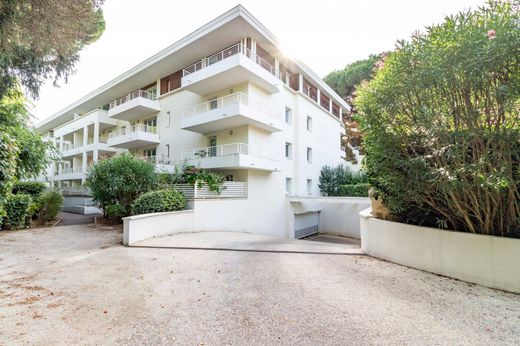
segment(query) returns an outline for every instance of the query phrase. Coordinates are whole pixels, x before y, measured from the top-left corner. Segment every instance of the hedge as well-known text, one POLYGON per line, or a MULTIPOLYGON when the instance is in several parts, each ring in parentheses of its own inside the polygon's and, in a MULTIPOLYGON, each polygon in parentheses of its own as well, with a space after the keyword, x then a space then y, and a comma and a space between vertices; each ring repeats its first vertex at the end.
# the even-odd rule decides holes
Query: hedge
POLYGON ((30 195, 33 199, 38 198, 43 192, 46 188, 45 184, 41 182, 37 182, 31 181, 29 182, 18 182, 14 183, 12 190, 13 195, 14 194, 18 194, 22 193, 30 195))
POLYGON ((39 203, 41 207, 39 211, 39 217, 44 221, 50 221, 55 220, 61 210, 63 202, 63 197, 60 192, 55 190, 51 190, 43 193, 39 199, 39 203))
POLYGON ((134 215, 159 212, 166 212, 170 211, 181 210, 185 208, 186 202, 183 194, 173 189, 165 189, 163 190, 158 190, 145 193, 138 197, 132 205, 132 211, 134 215))
POLYGON ((351 184, 341 185, 339 189, 340 196, 357 197, 368 197, 369 195, 369 184, 365 183, 360 183, 362 184, 351 184))
POLYGON ((7 196, 6 200, 4 205, 6 214, 3 220, 3 228, 14 230, 21 227, 25 225, 25 218, 28 214, 32 199, 29 195, 20 193, 15 195, 12 194, 7 196))

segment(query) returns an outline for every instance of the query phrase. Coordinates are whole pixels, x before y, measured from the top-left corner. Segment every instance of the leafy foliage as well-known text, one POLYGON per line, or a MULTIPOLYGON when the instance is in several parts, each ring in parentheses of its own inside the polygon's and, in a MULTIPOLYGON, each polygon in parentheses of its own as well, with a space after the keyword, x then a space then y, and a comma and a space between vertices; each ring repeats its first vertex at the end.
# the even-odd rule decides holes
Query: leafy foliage
POLYGON ((3 204, 7 195, 11 191, 12 185, 16 179, 35 177, 45 168, 56 155, 56 152, 51 143, 46 141, 33 129, 27 126, 29 119, 28 113, 25 107, 25 101, 21 92, 16 89, 12 89, 0 99, 0 220, 4 213, 3 209, 3 204))
POLYGON ((221 174, 193 166, 187 166, 185 167, 176 167, 174 173, 170 174, 162 173, 159 177, 159 181, 161 185, 166 185, 187 183, 194 186, 196 183, 199 188, 206 184, 210 191, 220 193, 223 187, 222 185, 225 181, 225 177, 221 174))
POLYGON ((106 207, 106 214, 108 219, 116 221, 120 221, 123 217, 127 216, 127 213, 125 207, 119 204, 111 204, 106 207))
POLYGON ((45 184, 41 182, 25 181, 20 181, 13 184, 12 193, 15 194, 24 193, 29 195, 34 199, 38 198, 43 192, 46 188, 45 184))
POLYGON ((327 165, 322 168, 319 180, 319 186, 321 193, 327 196, 346 196, 341 186, 348 185, 367 183, 367 175, 363 172, 354 172, 348 166, 340 165, 333 167, 327 165))
POLYGON ((359 89, 356 101, 364 134, 365 164, 371 185, 391 213, 401 221, 462 231, 503 236, 520 236, 520 13, 514 2, 493 2, 473 12, 465 12, 446 18, 443 24, 428 27, 425 34, 415 33, 410 42, 400 41, 397 50, 386 57, 374 79, 359 89))
POLYGON ((39 198, 38 201, 40 208, 39 213, 39 218, 43 221, 51 221, 56 219, 58 215, 61 210, 63 203, 63 197, 59 190, 52 190, 44 192, 39 198))
POLYGON ((55 82, 60 78, 65 78, 73 72, 74 65, 79 59, 79 52, 84 46, 93 42, 101 35, 104 30, 105 25, 102 12, 100 8, 101 1, 93 0, 3 0, 0 9, 0 99, 20 82, 34 97, 38 96, 39 88, 46 79, 54 76, 55 82))
POLYGON ((142 214, 160 212, 164 212, 180 210, 184 209, 186 205, 186 202, 183 194, 173 189, 166 189, 162 190, 158 190, 145 193, 136 199, 132 206, 132 210, 133 214, 142 214))
POLYGON ((341 185, 339 189, 339 195, 341 196, 358 197, 368 197, 369 195, 369 184, 367 183, 359 183, 357 184, 349 184, 341 185))
POLYGON ((11 194, 6 197, 5 206, 6 214, 3 223, 3 228, 14 230, 25 225, 25 218, 28 214, 30 206, 32 199, 30 195, 24 194, 17 194, 15 195, 11 194))
POLYGON ((118 204, 125 208, 125 215, 130 215, 130 207, 134 200, 141 194, 150 190, 154 189, 157 183, 157 174, 155 170, 154 164, 146 161, 140 160, 130 154, 124 154, 109 159, 100 161, 91 166, 87 174, 86 184, 90 189, 92 193, 94 202, 97 202, 104 211, 106 216, 106 207, 110 205, 118 204))

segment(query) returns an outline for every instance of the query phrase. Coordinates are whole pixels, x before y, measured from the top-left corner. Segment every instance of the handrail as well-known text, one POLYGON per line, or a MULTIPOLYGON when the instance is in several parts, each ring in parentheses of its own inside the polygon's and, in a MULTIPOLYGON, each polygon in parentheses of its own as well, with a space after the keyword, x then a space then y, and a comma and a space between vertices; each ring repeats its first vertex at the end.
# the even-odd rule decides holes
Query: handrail
POLYGON ((182 160, 188 160, 201 159, 215 157, 220 157, 230 155, 235 155, 239 154, 248 155, 264 158, 273 159, 278 159, 277 154, 270 150, 263 148, 256 147, 243 143, 232 143, 228 144, 184 150, 182 154, 182 160))
POLYGON ((191 106, 183 109, 181 113, 181 117, 183 118, 194 115, 199 114, 216 109, 219 109, 230 105, 239 103, 242 104, 247 105, 268 115, 272 117, 276 117, 278 112, 266 104, 246 94, 241 92, 237 92, 229 95, 191 106))
POLYGON ((137 90, 111 102, 109 108, 111 109, 122 104, 139 97, 144 98, 151 100, 155 100, 157 98, 154 94, 147 92, 143 90, 137 90))
POLYGON ((171 162, 170 158, 162 156, 143 156, 138 158, 141 160, 146 161, 156 164, 166 165, 170 165, 171 163, 171 162))
POLYGON ((264 59, 259 56, 255 54, 249 49, 239 42, 235 44, 222 50, 210 56, 204 58, 183 69, 183 77, 200 70, 215 63, 223 60, 229 57, 239 54, 239 53, 244 55, 268 71, 272 74, 276 76, 280 73, 268 62, 264 59))
POLYGON ((68 174, 81 173, 83 172, 81 167, 78 167, 74 168, 63 168, 61 171, 61 175, 68 174))
POLYGON ((109 137, 108 138, 110 139, 126 135, 132 133, 141 132, 146 133, 157 134, 157 127, 141 124, 137 124, 129 126, 123 127, 118 130, 109 133, 109 137))

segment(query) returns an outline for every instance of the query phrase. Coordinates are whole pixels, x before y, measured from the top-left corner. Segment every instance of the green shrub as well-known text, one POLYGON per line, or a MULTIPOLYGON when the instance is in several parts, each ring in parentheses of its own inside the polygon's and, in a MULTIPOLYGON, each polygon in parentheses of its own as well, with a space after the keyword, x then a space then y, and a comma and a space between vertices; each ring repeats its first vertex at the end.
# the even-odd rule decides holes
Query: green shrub
POLYGON ((369 184, 367 183, 361 183, 357 184, 351 184, 341 185, 339 191, 340 196, 357 197, 368 197, 369 195, 369 184))
POLYGON ((120 220, 127 215, 125 207, 119 204, 111 204, 113 205, 108 205, 106 208, 106 212, 107 218, 111 220, 115 220, 119 221, 120 220))
POLYGON ((138 197, 132 205, 132 210, 134 215, 151 213, 172 211, 184 209, 186 205, 186 202, 183 194, 173 189, 163 189, 165 190, 150 191, 138 197))
POLYGON ((157 184, 157 174, 153 163, 146 161, 140 160, 130 154, 123 154, 106 160, 102 160, 91 166, 87 174, 86 184, 92 192, 93 200, 99 204, 100 208, 104 210, 105 216, 108 205, 119 204, 125 208, 125 216, 130 214, 131 205, 139 195, 155 188, 157 184))
POLYGON ((467 11, 446 18, 442 24, 428 27, 425 33, 414 34, 411 40, 398 42, 396 51, 389 54, 377 64, 378 70, 374 78, 359 88, 355 102, 363 132, 364 162, 371 186, 395 219, 405 222, 467 232, 501 236, 516 236, 520 228, 520 57, 518 49, 520 45, 520 13, 514 1, 495 1, 473 11, 467 11))
POLYGON ((46 184, 39 182, 35 182, 31 181, 29 182, 17 182, 13 184, 12 192, 13 194, 17 194, 22 193, 30 195, 33 199, 37 199, 43 192, 46 188, 46 184))
POLYGON ((7 196, 4 206, 5 207, 6 215, 3 221, 3 228, 9 229, 13 230, 22 227, 25 223, 25 219, 28 214, 30 206, 32 199, 29 195, 20 193, 15 195, 12 194, 7 196))
POLYGON ((368 179, 365 173, 361 171, 356 172, 346 166, 340 165, 333 167, 327 165, 322 168, 319 179, 319 187, 322 194, 328 196, 344 196, 340 188, 344 185, 351 185, 368 183, 368 179))
POLYGON ((51 221, 56 219, 58 215, 61 210, 63 203, 63 196, 59 191, 55 190, 51 190, 45 192, 40 196, 39 201, 41 208, 39 212, 39 218, 43 221, 51 221))

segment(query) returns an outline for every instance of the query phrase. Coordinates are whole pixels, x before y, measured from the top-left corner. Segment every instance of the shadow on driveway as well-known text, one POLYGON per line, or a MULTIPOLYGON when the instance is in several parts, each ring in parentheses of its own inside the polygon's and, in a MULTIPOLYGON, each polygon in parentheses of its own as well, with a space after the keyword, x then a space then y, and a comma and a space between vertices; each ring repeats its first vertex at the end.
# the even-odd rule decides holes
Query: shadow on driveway
POLYGON ((99 217, 102 215, 100 214, 93 214, 87 215, 77 214, 65 212, 61 212, 59 216, 60 222, 55 226, 58 227, 63 226, 78 225, 93 224, 95 221, 95 217, 99 217))

